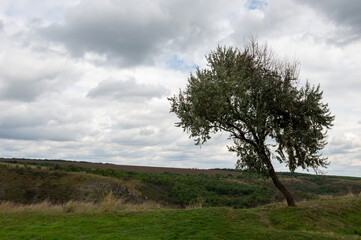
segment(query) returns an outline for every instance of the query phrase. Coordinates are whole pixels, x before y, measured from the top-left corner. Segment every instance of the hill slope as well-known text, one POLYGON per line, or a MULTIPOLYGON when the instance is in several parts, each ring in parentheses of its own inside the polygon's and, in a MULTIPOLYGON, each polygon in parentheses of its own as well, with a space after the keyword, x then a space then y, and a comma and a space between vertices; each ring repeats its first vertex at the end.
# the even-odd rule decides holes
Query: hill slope
MULTIPOLYGON (((11 201, 21 203, 35 203, 47 200, 53 203, 64 203, 71 201, 100 202, 110 191, 116 198, 130 202, 139 203, 151 200, 164 206, 178 207, 197 206, 229 206, 241 208, 254 207, 277 201, 283 201, 282 197, 271 181, 260 178, 255 175, 239 172, 235 175, 230 174, 224 175, 219 174, 213 175, 202 174, 198 175, 183 175, 171 173, 149 173, 110 169, 80 167, 64 161, 62 165, 46 162, 36 162, 16 161, 12 160, 11 163, 4 163, 0 165, 0 200, 11 201)), ((359 194, 361 190, 361 178, 326 176, 318 176, 307 174, 297 174, 279 173, 281 181, 292 191, 297 201, 304 200, 317 199, 324 195, 331 195, 338 196, 350 193, 359 194)), ((227 173, 232 171, 223 171, 227 173)))

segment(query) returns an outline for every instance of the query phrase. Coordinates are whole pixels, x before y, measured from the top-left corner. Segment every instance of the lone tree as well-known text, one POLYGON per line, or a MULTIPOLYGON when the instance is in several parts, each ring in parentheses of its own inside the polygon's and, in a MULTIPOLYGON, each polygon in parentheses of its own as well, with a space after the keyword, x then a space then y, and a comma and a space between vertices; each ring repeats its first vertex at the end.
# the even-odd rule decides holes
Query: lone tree
POLYGON ((233 140, 233 145, 228 147, 229 151, 236 152, 239 159, 236 165, 238 169, 253 171, 272 178, 273 182, 286 199, 289 206, 295 206, 295 202, 291 194, 279 180, 272 164, 272 159, 276 159, 281 163, 285 163, 292 173, 298 166, 304 169, 313 168, 316 172, 319 166, 326 167, 329 163, 320 151, 327 143, 325 139, 327 130, 331 127, 334 119, 330 112, 327 104, 322 103, 322 92, 319 87, 311 86, 308 82, 303 86, 299 87, 299 74, 297 62, 281 61, 276 58, 266 45, 262 45, 252 36, 246 46, 242 51, 237 48, 219 47, 207 56, 208 68, 204 69, 197 69, 195 75, 191 74, 185 90, 168 99, 171 103, 171 112, 175 113, 181 121, 175 124, 194 137, 197 145, 202 144, 211 138, 211 134, 221 131, 229 132, 229 139, 233 140))

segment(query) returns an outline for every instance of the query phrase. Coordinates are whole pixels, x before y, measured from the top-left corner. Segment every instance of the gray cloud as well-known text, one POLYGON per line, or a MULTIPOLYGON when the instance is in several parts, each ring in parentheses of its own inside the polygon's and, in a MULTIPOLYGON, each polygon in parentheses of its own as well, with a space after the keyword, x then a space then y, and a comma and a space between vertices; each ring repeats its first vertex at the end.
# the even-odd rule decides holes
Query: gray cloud
POLYGON ((102 1, 90 0, 85 1, 66 12, 64 22, 51 24, 44 28, 39 29, 40 34, 51 41, 61 43, 76 57, 81 57, 88 53, 96 54, 108 63, 114 63, 122 67, 154 63, 157 56, 168 49, 172 49, 172 55, 177 50, 187 51, 194 46, 200 46, 206 42, 211 41, 218 32, 217 19, 229 5, 218 1, 170 1, 166 0, 148 1, 116 1, 108 0, 102 1))
POLYGON ((332 154, 345 154, 357 152, 361 149, 361 138, 358 136, 352 133, 351 133, 346 132, 339 135, 332 137, 329 143, 329 146, 327 146, 327 151, 332 154))
POLYGON ((74 67, 63 59, 53 54, 45 53, 37 53, 24 49, 9 50, 0 61, 0 100, 11 100, 28 102, 33 101, 43 93, 51 91, 58 91, 64 88, 68 84, 77 80, 78 74, 74 67))
POLYGON ((42 127, 30 128, 26 127, 14 128, 0 128, 0 138, 8 139, 23 140, 41 140, 62 141, 74 141, 78 139, 78 135, 73 133, 75 129, 70 129, 65 127, 51 128, 46 128, 42 127))
POLYGON ((267 40, 274 38, 278 39, 283 36, 293 36, 297 38, 311 36, 320 41, 340 45, 347 44, 361 39, 361 7, 361 2, 352 0, 341 1, 335 0, 322 0, 318 1, 306 0, 296 0, 292 1, 286 0, 273 0, 268 2, 258 1, 250 1, 246 4, 247 10, 239 13, 237 16, 237 21, 233 21, 234 32, 231 36, 238 42, 244 40, 244 37, 251 33, 267 40))
POLYGON ((153 131, 155 126, 161 126, 165 128, 173 128, 174 122, 177 121, 176 117, 169 114, 169 107, 170 105, 166 102, 164 107, 161 109, 157 109, 153 106, 149 106, 148 104, 137 105, 136 107, 133 105, 129 106, 129 103, 126 103, 128 106, 122 107, 122 114, 116 114, 113 118, 111 127, 112 131, 127 131, 131 129, 142 129, 138 131, 141 134, 145 134, 146 131, 153 131), (131 121, 128 120, 131 119, 131 121))
MULTIPOLYGON (((119 131, 115 130, 112 131, 109 136, 112 142, 122 146, 131 147, 137 147, 141 148, 153 146, 155 151, 157 147, 158 148, 162 148, 170 143, 174 142, 176 140, 176 136, 173 131, 169 131, 169 126, 161 124, 154 124, 146 128, 136 129, 129 129, 125 131, 123 130, 119 131)), ((157 155, 161 153, 157 153, 157 155)))
POLYGON ((39 113, 39 112, 21 111, 21 109, 11 109, 13 110, 9 111, 5 114, 5 113, 1 114, 0 119, 0 128, 3 129, 11 129, 21 127, 26 127, 32 128, 40 126, 46 124, 49 119, 46 118, 45 113, 44 115, 39 113))
POLYGON ((155 130, 150 128, 142 128, 144 129, 140 129, 139 132, 140 135, 147 136, 153 135, 155 132, 155 130))
POLYGON ((134 79, 130 79, 122 81, 122 80, 109 79, 100 82, 95 88, 91 89, 87 95, 87 97, 95 99, 96 98, 103 98, 121 100, 129 101, 140 100, 145 100, 153 98, 159 98, 163 96, 169 92, 165 87, 159 85, 141 84, 137 83, 134 79))
POLYGON ((305 27, 303 23, 309 21, 305 6, 299 5, 295 1, 283 0, 261 1, 249 0, 244 5, 244 10, 236 13, 234 19, 231 23, 234 31, 229 36, 231 40, 237 44, 243 43, 250 34, 255 35, 262 40, 269 40, 273 38, 279 38, 286 35, 298 34, 300 30, 303 31, 305 27))
MULTIPOLYGON (((51 105, 40 104, 37 106, 33 106, 20 104, 6 111, 0 113, 0 138, 4 139, 29 140, 73 141, 77 140, 85 134, 91 135, 92 131, 88 129, 85 123, 87 119, 86 115, 83 115, 77 112, 69 112, 67 108, 57 106, 56 109, 51 105)), ((3 110, 7 103, 2 103, 0 106, 3 110)))
POLYGON ((337 0, 320 0, 316 1, 310 0, 295 0, 301 4, 305 4, 319 12, 338 27, 334 35, 329 38, 330 41, 337 44, 346 44, 351 42, 361 40, 361 2, 353 0, 345 0, 341 1, 337 0))

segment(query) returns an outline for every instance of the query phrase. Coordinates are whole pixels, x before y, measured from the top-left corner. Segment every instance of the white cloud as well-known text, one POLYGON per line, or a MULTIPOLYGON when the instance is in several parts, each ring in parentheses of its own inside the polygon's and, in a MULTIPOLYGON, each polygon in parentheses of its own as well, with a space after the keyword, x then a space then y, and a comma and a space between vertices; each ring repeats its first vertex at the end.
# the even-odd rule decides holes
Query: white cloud
POLYGON ((123 80, 107 79, 109 80, 104 80, 100 82, 95 88, 91 89, 87 95, 87 97, 95 99, 98 98, 104 98, 120 100, 127 101, 141 101, 154 98, 159 98, 167 94, 167 89, 160 85, 140 84, 136 83, 135 79, 129 79, 122 81, 123 80))
MULTIPOLYGON (((31 104, 23 103, 17 104, 12 104, 12 108, 0 113, 0 138, 7 139, 14 139, 34 141, 42 140, 61 141, 79 141, 86 134, 91 135, 92 133, 87 122, 87 117, 85 113, 68 111, 68 107, 55 102, 39 102, 31 104)), ((9 102, 2 102, 0 105, 2 109, 5 109, 9 102)))
POLYGON ((322 0, 316 1, 306 0, 298 1, 300 4, 304 4, 314 9, 330 22, 335 25, 335 31, 330 35, 326 38, 332 43, 337 44, 348 44, 355 41, 359 41, 361 38, 361 24, 360 26, 361 17, 360 13, 361 9, 361 2, 352 0, 336 1, 338 0, 322 0))
POLYGON ((31 51, 32 50, 17 48, 13 48, 4 52, 0 60, 0 99, 5 100, 28 101, 33 101, 38 97, 47 92, 56 92, 60 91, 79 78, 78 70, 72 66, 69 60, 48 52, 44 53, 31 51))
POLYGON ((344 133, 332 137, 329 143, 329 152, 333 154, 353 153, 357 153, 361 152, 361 137, 357 135, 354 133, 348 132, 344 132, 344 133))

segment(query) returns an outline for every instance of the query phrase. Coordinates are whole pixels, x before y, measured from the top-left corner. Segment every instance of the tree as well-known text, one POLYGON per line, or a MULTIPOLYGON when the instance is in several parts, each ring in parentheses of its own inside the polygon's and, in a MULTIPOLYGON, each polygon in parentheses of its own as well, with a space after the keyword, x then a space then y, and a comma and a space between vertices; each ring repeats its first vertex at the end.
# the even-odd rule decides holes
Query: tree
POLYGON ((311 86, 308 82, 300 87, 298 62, 281 61, 277 59, 267 45, 261 45, 256 39, 251 37, 242 51, 237 48, 219 46, 206 57, 208 68, 202 69, 197 68, 195 75, 191 74, 185 90, 169 98, 171 105, 171 112, 175 113, 181 121, 175 124, 194 137, 197 144, 202 144, 211 138, 211 134, 221 131, 229 132, 229 139, 233 140, 233 145, 228 147, 229 151, 235 152, 239 158, 236 165, 238 169, 253 171, 272 178, 273 182, 286 199, 289 206, 295 206, 295 202, 291 194, 279 180, 272 164, 272 160, 276 160, 287 165, 292 173, 299 167, 304 169, 313 168, 316 172, 319 167, 326 167, 329 163, 326 157, 323 157, 321 151, 327 143, 325 139, 327 131, 332 125, 334 118, 331 114, 327 104, 322 103, 322 92, 319 86, 311 86))

